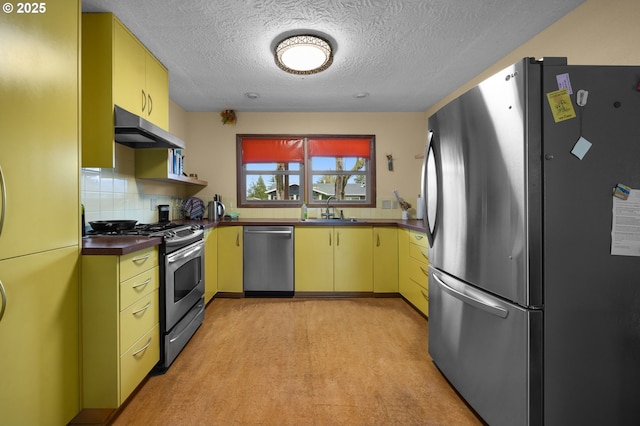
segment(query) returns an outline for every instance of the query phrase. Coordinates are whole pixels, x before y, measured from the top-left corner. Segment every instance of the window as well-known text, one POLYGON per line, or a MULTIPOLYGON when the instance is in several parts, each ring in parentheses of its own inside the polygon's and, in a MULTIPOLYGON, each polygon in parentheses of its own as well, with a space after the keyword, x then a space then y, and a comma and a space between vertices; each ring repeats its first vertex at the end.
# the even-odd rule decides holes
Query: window
POLYGON ((330 198, 331 204, 349 207, 375 207, 375 136, 371 135, 358 136, 332 135, 237 135, 238 207, 293 207, 300 206, 304 200, 310 206, 324 206, 330 198))

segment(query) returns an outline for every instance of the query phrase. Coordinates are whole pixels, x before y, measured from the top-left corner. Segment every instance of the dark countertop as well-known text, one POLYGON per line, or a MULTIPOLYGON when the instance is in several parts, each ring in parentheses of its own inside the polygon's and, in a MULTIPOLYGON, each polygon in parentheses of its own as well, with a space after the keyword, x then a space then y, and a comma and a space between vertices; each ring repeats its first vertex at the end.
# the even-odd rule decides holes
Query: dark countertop
POLYGON ((235 220, 225 220, 218 222, 210 222, 206 219, 202 220, 181 220, 175 222, 182 223, 203 225, 205 229, 214 227, 225 226, 263 226, 272 225, 276 226, 280 225, 285 226, 395 226, 420 232, 426 232, 422 220, 418 220, 412 219, 408 220, 390 219, 359 219, 355 222, 351 222, 347 220, 339 220, 331 221, 310 219, 305 221, 298 219, 285 218, 281 219, 265 218, 246 218, 235 220))
POLYGON ((156 246, 161 244, 162 240, 158 237, 128 236, 119 237, 115 236, 108 236, 104 237, 85 237, 82 241, 82 255, 123 255, 150 247, 156 246))
MULTIPOLYGON (((370 219, 360 219, 356 222, 338 221, 333 222, 308 220, 304 221, 297 219, 276 219, 246 218, 248 219, 228 220, 213 222, 206 220, 176 220, 177 223, 201 225, 206 229, 224 226, 258 226, 271 225, 294 226, 395 226, 420 232, 425 232, 422 220, 370 219)), ((156 237, 151 238, 134 236, 122 237, 110 236, 106 237, 85 237, 82 241, 82 255, 124 255, 136 251, 161 244, 161 239, 156 237)))

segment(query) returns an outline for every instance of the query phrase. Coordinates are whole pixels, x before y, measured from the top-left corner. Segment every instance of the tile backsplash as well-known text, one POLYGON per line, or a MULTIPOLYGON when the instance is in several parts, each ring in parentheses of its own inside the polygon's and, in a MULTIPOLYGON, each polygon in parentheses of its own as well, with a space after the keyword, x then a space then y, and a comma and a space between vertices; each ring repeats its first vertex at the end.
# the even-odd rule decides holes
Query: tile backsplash
POLYGON ((100 168, 82 168, 81 173, 81 202, 85 208, 85 217, 86 223, 96 220, 136 220, 141 223, 152 223, 158 221, 157 204, 167 204, 171 206, 171 219, 180 217, 180 208, 184 198, 173 195, 165 195, 145 192, 145 182, 127 174, 118 173, 116 169, 100 168))

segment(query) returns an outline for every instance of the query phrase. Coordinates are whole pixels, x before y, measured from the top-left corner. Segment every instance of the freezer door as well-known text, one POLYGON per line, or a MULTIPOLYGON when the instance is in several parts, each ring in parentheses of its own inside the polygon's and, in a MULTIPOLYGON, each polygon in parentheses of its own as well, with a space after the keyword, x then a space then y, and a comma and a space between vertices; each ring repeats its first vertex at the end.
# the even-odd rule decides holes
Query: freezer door
POLYGON ((437 366, 462 396, 487 423, 493 426, 508 425, 508 426, 541 424, 542 412, 542 386, 541 382, 542 360, 542 312, 538 310, 528 310, 509 303, 473 288, 430 266, 429 271, 429 352, 437 366))
POLYGON ((530 265, 539 265, 539 249, 529 250, 536 243, 540 220, 536 210, 529 211, 529 203, 537 204, 540 198, 540 176, 530 175, 529 161, 539 163, 540 151, 540 126, 530 126, 528 122, 537 123, 536 116, 539 112, 539 97, 530 92, 539 88, 539 67, 523 61, 490 78, 445 106, 429 119, 431 149, 424 158, 433 158, 432 164, 425 164, 426 170, 423 174, 423 188, 437 182, 437 191, 426 190, 427 212, 436 209, 435 218, 428 223, 434 227, 434 240, 429 255, 430 261, 434 266, 478 287, 523 306, 539 306, 542 302, 540 279, 530 280, 530 265))

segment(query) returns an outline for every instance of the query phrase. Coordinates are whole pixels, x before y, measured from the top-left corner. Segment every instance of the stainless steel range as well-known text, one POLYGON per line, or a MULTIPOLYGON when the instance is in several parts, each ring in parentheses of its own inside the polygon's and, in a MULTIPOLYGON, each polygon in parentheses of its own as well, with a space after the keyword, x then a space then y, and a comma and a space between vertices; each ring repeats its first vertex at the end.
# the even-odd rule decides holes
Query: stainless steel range
POLYGON ((204 243, 203 238, 204 232, 202 226, 190 226, 186 225, 168 229, 162 232, 163 242, 160 252, 160 278, 161 282, 160 301, 160 320, 161 342, 160 360, 155 371, 166 371, 199 327, 204 319, 204 287, 205 283, 204 268, 204 243))
POLYGON ((164 373, 173 362, 201 324, 204 318, 204 231, 202 226, 173 223, 140 224, 133 226, 134 220, 129 229, 118 229, 117 225, 124 221, 103 221, 108 222, 102 231, 89 231, 88 236, 145 236, 163 238, 159 249, 160 281, 160 290, 159 294, 161 343, 160 352, 160 360, 154 369, 156 373, 164 373))

